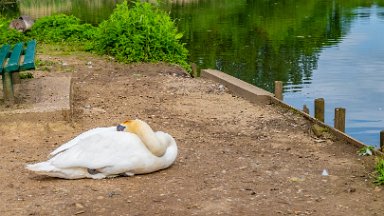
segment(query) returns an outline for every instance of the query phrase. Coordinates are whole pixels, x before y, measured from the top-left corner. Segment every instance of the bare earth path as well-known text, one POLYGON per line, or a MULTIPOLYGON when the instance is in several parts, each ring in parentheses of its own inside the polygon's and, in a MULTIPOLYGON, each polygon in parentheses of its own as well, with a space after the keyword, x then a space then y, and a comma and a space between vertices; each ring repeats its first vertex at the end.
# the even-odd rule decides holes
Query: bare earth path
POLYGON ((48 67, 52 72, 36 70, 36 77, 69 76, 73 71, 73 116, 71 121, 63 121, 60 116, 54 117, 42 114, 6 114, 0 115, 0 215, 384 215, 384 190, 372 183, 374 157, 361 157, 356 154, 357 148, 331 138, 315 139, 309 131, 310 126, 307 121, 291 112, 278 107, 254 104, 229 94, 222 85, 203 79, 194 79, 182 76, 183 72, 176 67, 160 64, 121 65, 107 60, 90 56, 49 58, 45 56, 39 56, 42 60, 52 62, 48 67), (38 176, 24 169, 25 164, 46 159, 50 151, 85 130, 99 126, 110 126, 131 118, 139 118, 149 122, 154 129, 168 132, 174 136, 179 146, 179 155, 176 162, 171 168, 147 175, 101 180, 63 180, 38 176), (330 176, 321 176, 323 169, 327 169, 330 176))

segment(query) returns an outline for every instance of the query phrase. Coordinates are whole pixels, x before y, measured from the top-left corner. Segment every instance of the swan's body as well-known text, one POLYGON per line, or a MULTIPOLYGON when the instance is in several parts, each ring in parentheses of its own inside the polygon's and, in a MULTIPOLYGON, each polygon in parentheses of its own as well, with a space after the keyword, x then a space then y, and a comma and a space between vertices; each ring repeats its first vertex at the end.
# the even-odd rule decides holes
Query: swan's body
POLYGON ((109 131, 110 132, 117 131, 116 128, 117 127, 101 127, 97 128, 94 128, 82 133, 73 139, 66 143, 60 146, 56 149, 50 153, 50 156, 53 156, 59 153, 60 152, 64 151, 71 147, 75 145, 81 140, 93 135, 102 134, 103 134, 109 131))
POLYGON ((104 128, 97 128, 86 132, 78 136, 72 140, 64 144, 52 152, 53 157, 45 162, 27 165, 27 169, 49 176, 70 179, 89 178, 98 179, 120 175, 129 175, 149 173, 169 167, 175 161, 177 154, 177 146, 174 139, 168 134, 160 131, 154 132, 145 122, 138 120, 123 123, 125 131, 117 131, 116 127, 104 128), (155 156, 160 151, 161 155, 155 156))

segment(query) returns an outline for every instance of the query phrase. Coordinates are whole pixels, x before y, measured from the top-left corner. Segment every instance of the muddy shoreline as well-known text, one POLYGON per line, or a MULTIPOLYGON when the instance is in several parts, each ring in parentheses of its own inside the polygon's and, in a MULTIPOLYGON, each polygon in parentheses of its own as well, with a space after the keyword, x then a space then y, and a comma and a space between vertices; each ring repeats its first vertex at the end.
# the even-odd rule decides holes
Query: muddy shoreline
POLYGON ((253 103, 233 95, 220 84, 203 78, 195 79, 185 76, 181 68, 165 64, 144 64, 122 65, 103 58, 88 55, 76 56, 49 56, 39 55, 42 61, 50 61, 49 66, 34 71, 35 77, 73 76, 73 114, 70 120, 63 118, 31 114, 26 117, 10 114, 0 115, 0 177, 4 183, 0 185, 0 212, 4 215, 348 215, 380 215, 384 209, 381 201, 384 197, 382 187, 374 185, 372 173, 375 161, 373 157, 361 157, 356 154, 358 148, 331 136, 319 139, 311 133, 311 124, 304 117, 280 106, 253 103), (46 159, 50 151, 85 130, 95 127, 113 125, 132 117, 145 120, 156 130, 166 131, 175 137, 179 147, 179 155, 174 165, 168 169, 147 175, 100 180, 87 179, 72 181, 38 176, 24 169, 25 164, 46 159), (321 176, 325 168, 330 176, 321 176))

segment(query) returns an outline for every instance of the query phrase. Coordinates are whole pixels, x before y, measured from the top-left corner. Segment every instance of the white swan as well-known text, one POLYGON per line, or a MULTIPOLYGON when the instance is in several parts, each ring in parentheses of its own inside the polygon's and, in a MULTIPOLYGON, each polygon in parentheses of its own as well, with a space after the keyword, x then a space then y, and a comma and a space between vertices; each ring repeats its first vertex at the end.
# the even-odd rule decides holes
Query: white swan
POLYGON ((154 132, 146 122, 139 120, 131 120, 123 123, 116 127, 102 128, 97 128, 81 134, 72 140, 59 147, 50 154, 54 156, 47 161, 34 164, 28 164, 26 168, 39 174, 68 179, 90 178, 99 179, 121 175, 131 176, 135 174, 144 174, 167 168, 175 161, 178 152, 176 142, 172 136, 164 132, 159 131, 154 132))

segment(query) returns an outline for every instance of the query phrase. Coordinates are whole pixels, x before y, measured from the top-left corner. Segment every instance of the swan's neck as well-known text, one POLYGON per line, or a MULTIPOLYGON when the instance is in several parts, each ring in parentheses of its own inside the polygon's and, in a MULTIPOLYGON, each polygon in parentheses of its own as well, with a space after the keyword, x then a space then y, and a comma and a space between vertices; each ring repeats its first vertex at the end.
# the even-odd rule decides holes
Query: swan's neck
POLYGON ((158 163, 156 163, 157 169, 163 169, 168 167, 172 165, 176 159, 178 152, 177 144, 172 136, 166 133, 161 131, 159 131, 155 132, 155 133, 158 139, 163 145, 168 146, 164 155, 160 157, 158 157, 158 163))
POLYGON ((150 126, 145 123, 138 125, 138 130, 135 131, 136 133, 149 150, 150 151, 155 155, 159 157, 161 157, 165 152, 167 148, 167 147, 166 143, 161 142, 157 137, 154 132, 150 127, 150 126))

